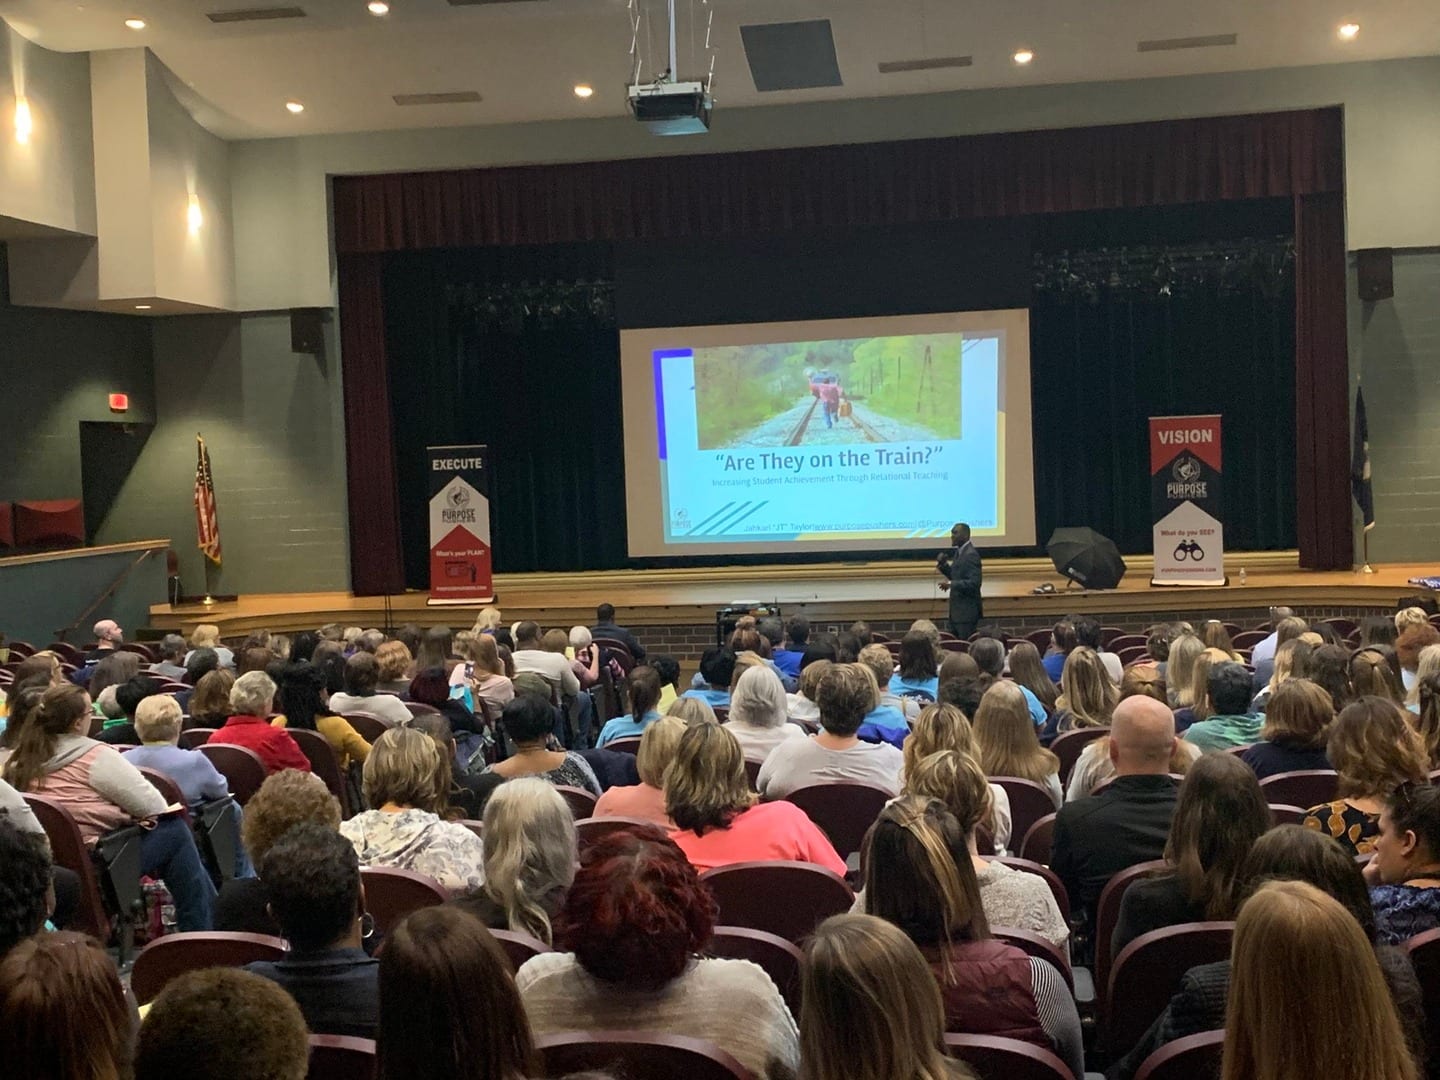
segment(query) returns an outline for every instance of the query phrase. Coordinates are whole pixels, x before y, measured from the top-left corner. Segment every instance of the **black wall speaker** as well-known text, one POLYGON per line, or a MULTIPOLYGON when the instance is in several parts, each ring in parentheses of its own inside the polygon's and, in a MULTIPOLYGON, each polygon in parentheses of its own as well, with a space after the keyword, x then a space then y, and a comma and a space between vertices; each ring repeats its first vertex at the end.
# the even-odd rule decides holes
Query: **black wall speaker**
POLYGON ((1371 302, 1393 298, 1393 249, 1385 248, 1356 250, 1356 260, 1358 295, 1361 300, 1371 302))
POLYGON ((314 355, 318 355, 324 352, 324 336, 323 327, 328 313, 328 309, 311 308, 307 309, 292 309, 290 313, 291 344, 292 352, 314 355))

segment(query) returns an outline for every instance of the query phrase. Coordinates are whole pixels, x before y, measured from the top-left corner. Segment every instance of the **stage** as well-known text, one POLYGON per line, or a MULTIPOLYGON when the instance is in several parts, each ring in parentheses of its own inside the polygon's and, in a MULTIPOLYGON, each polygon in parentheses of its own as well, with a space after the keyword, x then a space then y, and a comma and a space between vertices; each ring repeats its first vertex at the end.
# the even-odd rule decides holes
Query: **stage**
MULTIPOLYGON (((918 618, 944 619, 947 605, 930 560, 609 572, 497 575, 495 604, 507 620, 534 619, 548 627, 590 623, 597 603, 614 603, 623 624, 638 628, 647 645, 692 660, 713 640, 715 610, 738 602, 778 604, 784 614, 805 613, 818 628, 840 627, 862 618, 887 634, 918 618)), ((1393 611, 1397 598, 1426 590, 1406 584, 1409 577, 1440 573, 1434 565, 1380 565, 1374 573, 1300 570, 1296 551, 1227 554, 1228 587, 1151 587, 1152 562, 1148 556, 1127 556, 1128 573, 1118 589, 1092 592, 1064 588, 1065 583, 1047 559, 987 559, 984 582, 985 623, 1017 630, 1043 626, 1068 613, 1091 613, 1106 624, 1138 629, 1153 621, 1214 615, 1247 625, 1267 620, 1270 605, 1289 605, 1305 616, 1360 615, 1393 611), (1045 581, 1055 585, 1055 594, 1035 595, 1031 590, 1045 581), (1240 568, 1246 569, 1246 584, 1239 585, 1240 568)), ((429 606, 422 591, 387 597, 361 597, 331 592, 240 596, 236 601, 211 605, 152 606, 150 622, 154 629, 178 628, 186 634, 201 621, 216 624, 227 639, 241 637, 254 628, 291 632, 333 622, 372 628, 407 624, 469 626, 478 607, 429 606)))

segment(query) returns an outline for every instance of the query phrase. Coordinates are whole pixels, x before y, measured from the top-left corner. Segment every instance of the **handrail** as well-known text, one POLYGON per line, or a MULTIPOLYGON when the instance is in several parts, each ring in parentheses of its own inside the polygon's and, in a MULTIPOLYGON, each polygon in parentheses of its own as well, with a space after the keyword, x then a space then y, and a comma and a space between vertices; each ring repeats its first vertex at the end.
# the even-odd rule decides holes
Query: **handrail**
POLYGON ((56 641, 66 642, 66 635, 80 627, 98 608, 114 594, 119 587, 137 567, 156 552, 157 548, 148 548, 138 554, 136 558, 123 568, 104 591, 84 610, 76 618, 68 627, 56 630, 56 641))

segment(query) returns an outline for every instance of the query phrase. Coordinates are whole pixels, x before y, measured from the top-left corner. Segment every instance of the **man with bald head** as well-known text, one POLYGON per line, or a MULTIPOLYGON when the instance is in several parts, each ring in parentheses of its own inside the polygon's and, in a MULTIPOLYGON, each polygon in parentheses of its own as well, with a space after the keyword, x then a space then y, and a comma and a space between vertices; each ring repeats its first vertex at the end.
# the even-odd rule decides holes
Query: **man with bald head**
POLYGON ((1061 878, 1074 908, 1085 910, 1093 937, 1096 904, 1106 883, 1116 873, 1143 862, 1162 858, 1176 801, 1176 786, 1169 776, 1170 760, 1177 745, 1172 711, 1159 701, 1139 695, 1122 700, 1114 711, 1109 742, 1109 754, 1117 776, 1103 792, 1068 803, 1057 813, 1050 867, 1061 878))

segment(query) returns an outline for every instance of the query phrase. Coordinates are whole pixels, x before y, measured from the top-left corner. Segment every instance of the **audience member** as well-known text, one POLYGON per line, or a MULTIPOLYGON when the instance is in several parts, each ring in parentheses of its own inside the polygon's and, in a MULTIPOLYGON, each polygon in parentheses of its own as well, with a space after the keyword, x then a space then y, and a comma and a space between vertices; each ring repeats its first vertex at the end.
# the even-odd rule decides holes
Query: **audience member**
POLYGON ((903 698, 889 690, 889 681, 893 672, 893 662, 887 649, 882 645, 868 645, 861 649, 857 661, 867 667, 875 678, 879 692, 876 705, 867 715, 856 735, 866 742, 886 742, 901 748, 910 729, 907 718, 911 709, 918 716, 919 703, 912 699, 903 698))
POLYGON ((1440 790, 1430 785, 1403 784, 1391 794, 1380 816, 1379 830, 1374 842, 1374 856, 1366 868, 1366 876, 1374 885, 1371 891, 1378 942, 1394 946, 1423 932, 1440 927, 1440 790))
MULTIPOLYGON (((1191 664, 1190 689, 1183 697, 1186 703, 1175 710, 1174 717, 1177 735, 1182 735, 1192 724, 1208 719, 1216 712, 1210 697, 1210 672, 1217 664, 1230 663, 1226 654, 1219 650, 1206 648, 1191 664)), ((1247 693, 1247 706, 1249 697, 1247 693)))
POLYGON ((1250 674, 1242 664, 1230 660, 1211 665, 1208 675, 1207 694, 1212 713, 1190 725, 1184 734, 1184 739, 1206 751, 1215 751, 1253 744, 1260 736, 1263 718, 1260 713, 1250 711, 1252 684, 1250 674))
POLYGON ((480 839, 466 827, 445 820, 451 768, 433 738, 409 727, 388 729, 377 741, 363 768, 363 796, 372 809, 345 820, 339 830, 354 846, 361 865, 399 868, 429 875, 453 895, 478 888, 483 880, 483 847, 480 839))
POLYGON ((70 685, 47 689, 38 710, 22 732, 17 746, 4 763, 3 778, 18 791, 42 794, 60 801, 71 813, 87 846, 93 846, 104 833, 139 822, 145 824, 140 841, 141 872, 163 879, 175 902, 177 926, 182 930, 209 930, 215 890, 201 863, 193 834, 182 816, 167 812, 166 801, 136 768, 112 748, 87 737, 91 717, 89 696, 81 688, 70 685))
POLYGON ((206 675, 216 671, 223 671, 227 674, 233 676, 235 672, 221 667, 216 650, 208 648, 193 649, 186 654, 184 666, 186 670, 184 681, 193 687, 198 687, 201 680, 206 675))
POLYGON ((1123 673, 1118 693, 1117 701, 1129 697, 1139 695, 1147 696, 1163 703, 1168 703, 1164 678, 1159 668, 1155 665, 1136 664, 1127 667, 1123 673))
POLYGON ((5 1075, 32 1080, 113 1080, 131 1076, 132 1014, 115 964, 99 941, 76 932, 38 933, 16 944, 0 962, 0 1048, 3 1052, 5 1075))
POLYGON ((139 674, 141 667, 140 655, 130 652, 111 652, 104 653, 103 658, 95 663, 89 679, 83 682, 97 707, 103 698, 112 706, 109 712, 97 708, 97 714, 113 718, 121 715, 118 709, 113 707, 113 689, 139 674))
POLYGON ((413 665, 414 661, 411 651, 402 640, 390 640, 382 644, 376 651, 375 656, 378 667, 376 691, 380 693, 403 695, 408 691, 409 684, 408 674, 413 665))
POLYGON ((833 663, 833 647, 826 650, 824 646, 807 649, 807 660, 801 667, 797 691, 787 695, 787 718, 796 723, 818 725, 820 713, 816 699, 820 682, 833 663), (827 650, 829 655, 822 655, 827 650))
POLYGON ((1051 890, 1045 879, 978 856, 976 831, 990 813, 994 790, 1000 790, 989 784, 982 769, 970 754, 949 749, 924 756, 911 768, 907 766, 905 795, 938 800, 954 815, 962 831, 975 874, 985 915, 992 925, 1015 927, 1040 934, 1059 948, 1065 948, 1070 932, 1051 890))
POLYGON ((549 946, 553 944, 553 923, 573 879, 577 860, 577 838, 572 812, 554 787, 537 778, 527 777, 505 783, 489 798, 484 815, 484 884, 456 902, 488 927, 526 933, 549 946))
POLYGON ((1401 668, 1402 683, 1406 692, 1414 685, 1418 677, 1417 668, 1420 653, 1427 647, 1440 644, 1440 632, 1426 620, 1427 622, 1408 625, 1398 633, 1394 648, 1401 668))
POLYGON ((599 797, 601 789, 593 768, 579 752, 549 749, 548 742, 555 725, 555 711, 546 700, 531 694, 522 693, 504 707, 500 725, 514 746, 514 752, 510 757, 487 767, 487 772, 492 772, 508 780, 519 776, 537 776, 555 785, 578 787, 599 797))
MULTIPOLYGON (((679 743, 687 727, 686 722, 678 716, 666 716, 658 719, 644 730, 636 757, 636 763, 640 781, 638 785, 612 786, 601 795, 592 812, 593 817, 619 816, 650 821, 664 828, 674 827, 665 808, 664 778, 666 769, 675 758, 679 743)), ((757 673, 774 675, 757 668, 757 673)), ((733 722, 726 729, 733 729, 733 722)))
POLYGON ((151 696, 140 702, 136 710, 135 725, 141 745, 123 753, 122 757, 134 766, 154 769, 167 775, 179 786, 189 808, 194 811, 203 803, 225 797, 229 792, 227 780, 202 753, 177 746, 182 717, 178 703, 170 696, 151 696))
POLYGON ((1440 645, 1426 647, 1421 650, 1417 661, 1416 680, 1405 694, 1405 705, 1408 711, 1416 714, 1420 713, 1420 684, 1428 676, 1440 675, 1440 645))
MULTIPOLYGON (((1259 665, 1263 662, 1273 659, 1281 642, 1281 629, 1285 620, 1294 619, 1294 610, 1286 606, 1274 606, 1269 609, 1273 628, 1265 637, 1252 648, 1251 661, 1257 668, 1257 676, 1259 665)), ((1296 619, 1301 629, 1289 637, 1296 637, 1305 629, 1303 620, 1296 619)))
POLYGON ((787 721, 787 698, 779 677, 766 667, 751 667, 740 675, 732 695, 727 729, 736 739, 748 759, 763 762, 770 752, 783 743, 805 738, 804 729, 787 721))
POLYGON ((1096 653, 1113 684, 1118 685, 1122 675, 1122 665, 1117 655, 1103 650, 1103 629, 1098 620, 1091 616, 1076 616, 1071 619, 1077 645, 1088 647, 1096 653))
POLYGON ((1045 730, 1048 737, 1074 729, 1088 727, 1108 727, 1118 698, 1118 678, 1112 681, 1100 655, 1087 646, 1082 645, 1071 651, 1066 659, 1061 678, 1062 693, 1057 700, 1055 713, 1045 730))
POLYGON ((526 621, 518 624, 515 635, 515 647, 511 657, 516 673, 529 672, 538 674, 543 677, 554 695, 561 698, 572 698, 579 694, 581 688, 567 658, 561 653, 550 652, 543 648, 541 627, 535 622, 526 621))
MULTIPOLYGON (((707 1040, 731 1055, 759 1080, 778 1080, 795 1075, 799 1064, 798 1031, 771 978, 757 966, 743 960, 696 958, 709 943, 717 915, 715 902, 681 849, 659 829, 637 826, 600 839, 586 849, 556 925, 556 940, 565 951, 538 955, 522 965, 515 979, 533 1032, 630 1030, 642 1016, 646 1030, 707 1040)), ((701 728, 687 730, 687 738, 723 728, 701 728)))
POLYGON ((483 813, 483 808, 491 793, 506 781, 493 773, 475 772, 460 765, 457 760, 457 743, 448 721, 443 715, 427 713, 412 717, 408 726, 427 735, 435 741, 449 774, 448 804, 456 815, 468 820, 479 820, 483 813))
MULTIPOLYGON (((1284 681, 1275 689, 1266 706, 1258 740, 1243 752, 1242 759, 1255 773, 1259 779, 1285 772, 1309 770, 1327 770, 1331 767, 1326 751, 1327 733, 1334 716, 1330 696, 1316 684, 1304 678, 1292 678, 1284 681)), ((1279 673, 1300 642, 1285 643, 1275 654, 1275 671, 1279 673)))
MULTIPOLYGON (((459 660, 453 656, 453 633, 449 627, 435 626, 424 630, 419 639, 418 646, 412 649, 415 658, 410 675, 428 668, 440 668, 444 671, 447 681, 451 670, 459 660)), ((539 644, 539 627, 535 626, 534 645, 538 650, 539 644)))
MULTIPOLYGON (((407 693, 411 702, 434 708, 446 718, 453 734, 459 737, 478 734, 484 730, 486 725, 482 717, 478 716, 459 698, 452 696, 449 679, 443 666, 430 666, 418 670, 412 676, 407 693)), ((548 701, 548 683, 546 687, 548 701)))
MULTIPOLYGON (((331 747, 342 771, 347 770, 352 762, 363 764, 372 747, 344 718, 333 713, 329 705, 329 695, 321 666, 311 664, 287 664, 279 671, 278 702, 282 714, 272 721, 273 725, 282 728, 317 731, 331 747)), ((343 671, 343 664, 337 653, 336 660, 343 671)))
POLYGON ((1177 709, 1194 707, 1194 667, 1206 648, 1197 636, 1182 633, 1172 641, 1166 671, 1167 698, 1172 708, 1177 709))
POLYGON ((920 948, 941 990, 947 1031, 1015 1038, 1055 1051, 1079 1077, 1084 1067, 1080 1024, 1074 1001, 1060 974, 1044 960, 1033 960, 1020 949, 991 936, 973 864, 960 825, 939 801, 906 795, 885 806, 867 840, 865 903, 868 912, 897 926, 920 948))
POLYGON ((593 637, 614 639, 624 644, 637 664, 645 662, 647 654, 645 648, 630 630, 617 624, 615 608, 607 603, 601 603, 596 610, 596 623, 590 629, 593 637))
POLYGON ((1327 756, 1338 775, 1338 799, 1309 809, 1303 824, 1332 836, 1356 856, 1372 854, 1381 812, 1387 799, 1404 783, 1427 784, 1427 771, 1424 750, 1401 709, 1383 698, 1366 697, 1345 706, 1330 727, 1327 742, 1327 756))
POLYGON ((657 707, 663 713, 668 713, 669 708, 679 697, 681 689, 680 684, 681 671, 679 662, 674 656, 667 654, 657 654, 649 657, 649 663, 661 682, 661 694, 657 707))
POLYGON ((1343 906, 1308 883, 1287 881, 1264 884, 1239 912, 1233 944, 1221 1080, 1309 1080, 1313 1077, 1343 1075, 1349 1080, 1413 1080, 1418 1074, 1370 942, 1343 906))
POLYGON ((241 1076, 269 1080, 304 1080, 308 1074, 310 1050, 305 1019, 291 997, 269 980, 245 971, 228 968, 210 968, 183 973, 168 983, 150 1006, 140 1030, 135 1060, 134 1080, 232 1080, 241 1076))
POLYGON ((1068 619, 1063 619, 1055 624, 1052 630, 1051 643, 1042 661, 1042 665, 1053 683, 1058 684, 1062 676, 1064 662, 1068 655, 1078 644, 1073 623, 1068 619))
MULTIPOLYGON (((1008 655, 1008 666, 1011 678, 1037 700, 1048 717, 1055 710, 1058 693, 1056 685, 1045 671, 1039 651, 1033 644, 1027 641, 1018 641, 1011 648, 1008 655)), ((942 664, 941 681, 946 681, 942 664)))
POLYGON ((211 649, 215 652, 218 665, 222 668, 233 669, 235 665, 234 653, 222 644, 219 627, 212 624, 201 624, 196 626, 190 637, 189 642, 192 651, 203 649, 211 649))
POLYGON ((1059 762, 1055 755, 1040 745, 1036 730, 1019 687, 1007 682, 998 682, 986 690, 974 715, 973 728, 978 760, 990 777, 1013 777, 1033 781, 1046 788, 1057 807, 1062 802, 1063 794, 1058 775, 1059 762))
POLYGON ((114 703, 119 715, 106 720, 101 731, 96 737, 98 741, 114 746, 136 746, 141 740, 135 725, 136 710, 143 701, 161 695, 161 683, 155 678, 144 675, 137 675, 113 688, 114 703))
POLYGON ((343 717, 357 712, 373 716, 388 726, 402 725, 409 722, 411 714, 395 694, 379 693, 380 666, 376 656, 367 651, 358 651, 345 661, 344 692, 331 694, 328 703, 331 711, 343 717))
MULTIPOLYGON (((255 866, 261 867, 271 848, 292 829, 302 824, 313 823, 334 831, 338 830, 341 819, 340 803, 318 776, 293 770, 286 770, 269 775, 246 805, 241 835, 244 848, 255 866)), ((280 929, 269 907, 269 894, 262 877, 227 880, 221 887, 215 906, 214 925, 218 931, 279 935, 280 929)))
POLYGON ((630 709, 630 714, 615 717, 606 722, 599 735, 596 745, 602 747, 613 740, 642 735, 649 725, 660 719, 658 706, 661 690, 660 680, 652 668, 642 665, 633 668, 626 679, 626 688, 630 709))
POLYGON ((1397 655, 1393 649, 1387 646, 1371 646, 1357 650, 1350 660, 1350 672, 1352 685, 1357 696, 1380 696, 1393 701, 1398 705, 1404 704, 1407 692, 1402 688, 1397 655))
POLYGON ((177 693, 176 698, 190 718, 184 727, 217 728, 223 726, 233 713, 230 696, 237 678, 231 671, 215 669, 207 672, 199 677, 194 689, 187 695, 177 693))
POLYGON ((680 740, 673 761, 664 774, 665 809, 676 830, 671 837, 700 871, 738 862, 780 860, 815 862, 843 876, 846 866, 825 835, 798 806, 777 796, 778 801, 759 803, 748 784, 741 747, 723 725, 700 725, 686 729, 680 740))
POLYGON ((302 772, 311 772, 310 762, 292 737, 282 728, 270 724, 277 686, 265 672, 250 672, 236 680, 230 691, 231 716, 208 738, 210 743, 239 745, 256 752, 270 774, 285 769, 295 769, 302 772))
MULTIPOLYGON (((1115 776, 1115 766, 1110 756, 1110 738, 1107 734, 1089 742, 1082 751, 1072 769, 1065 791, 1065 798, 1068 803, 1089 796, 1115 776)), ((1194 763, 1202 757, 1203 752, 1198 746, 1177 738, 1169 763, 1169 773, 1184 776, 1194 763)), ((1161 702, 1161 697, 1149 694, 1127 694, 1122 694, 1121 702, 1130 697, 1145 697, 1161 702)))
POLYGON ((1307 677, 1330 693, 1334 710, 1337 714, 1355 699, 1355 695, 1349 668, 1350 653, 1341 645, 1322 645, 1313 649, 1309 661, 1307 677))
POLYGON ((166 679, 177 682, 183 679, 186 673, 184 662, 187 649, 185 640, 180 634, 170 633, 163 637, 156 650, 160 659, 150 666, 150 671, 154 674, 166 679))
POLYGON ((886 921, 866 915, 838 915, 824 920, 807 943, 801 990, 800 1046, 807 1080, 975 1080, 973 1071, 944 1053, 945 1011, 940 991, 920 950, 901 930, 886 921))
MULTIPOLYGON (((1374 938, 1375 926, 1371 902, 1358 866, 1344 849, 1314 831, 1291 825, 1270 829, 1256 841, 1240 872, 1245 896, 1270 880, 1304 881, 1339 901, 1369 940, 1374 938)), ((1147 1057, 1163 1045, 1191 1035, 1224 1027, 1231 966, 1228 960, 1192 967, 1183 977, 1178 991, 1134 1049, 1107 1071, 1107 1080, 1130 1080, 1147 1057)), ((1400 950, 1378 947, 1374 950, 1405 1033, 1405 1042, 1418 1061, 1425 1048, 1425 1020, 1420 988, 1408 958, 1400 950)))
MULTIPOLYGON (((666 715, 680 719, 687 726, 702 723, 719 723, 717 715, 708 703, 699 698, 676 697, 666 711, 666 715)), ((803 736, 805 730, 800 729, 803 736)))
MULTIPOLYGON (((1006 659, 1004 642, 994 637, 982 636, 971 644, 969 655, 983 674, 988 676, 993 680, 1000 680, 1003 676, 1006 659)), ((1013 684, 1018 687, 1025 698, 1026 704, 1033 723, 1038 728, 1045 724, 1049 715, 1038 697, 1022 684, 1017 681, 1013 684)))
POLYGON ((939 686, 938 669, 939 665, 938 634, 933 638, 923 630, 912 629, 905 634, 901 640, 898 658, 898 669, 889 680, 889 691, 901 697, 918 697, 923 701, 933 703, 938 695, 939 686))
POLYGON ((451 906, 424 908, 408 915, 387 938, 380 962, 381 1018, 376 1048, 378 1063, 376 1080, 516 1080, 539 1075, 543 1068, 532 1042, 530 1023, 506 954, 486 928, 474 917, 451 906))
POLYGON ((730 704, 730 689, 736 663, 736 654, 727 647, 714 646, 705 650, 699 664, 699 685, 687 689, 682 696, 700 698, 715 708, 728 708, 730 704))
POLYGON ((1311 648, 1310 644, 1294 638, 1283 643, 1277 649, 1270 663, 1270 676, 1252 700, 1251 711, 1264 712, 1272 695, 1286 680, 1308 677, 1311 648))
POLYGON ((1102 793, 1066 803, 1056 816, 1051 867, 1065 886, 1074 910, 1084 913, 1092 931, 1096 904, 1106 882, 1116 873, 1138 863, 1161 858, 1166 847, 1177 796, 1176 786, 1167 773, 1176 745, 1173 716, 1168 708, 1146 697, 1132 697, 1117 705, 1112 724, 1108 751, 1117 776, 1102 793))
POLYGON ((1202 641, 1208 649, 1214 649, 1224 654, 1229 661, 1241 664, 1242 658, 1235 648, 1229 632, 1221 621, 1214 619, 1209 619, 1202 624, 1200 635, 1202 641))
POLYGON ((86 653, 84 659, 87 664, 94 664, 113 654, 124 641, 124 631, 114 619, 104 619, 93 625, 93 633, 96 640, 96 646, 86 653))
POLYGON ((810 629, 808 620, 802 615, 791 617, 786 625, 785 634, 785 647, 777 648, 772 651, 772 658, 783 673, 793 678, 798 678, 805 648, 808 643, 810 629))
POLYGON ((1432 771, 1440 768, 1440 674, 1426 676, 1417 684, 1418 696, 1418 715, 1414 723, 1427 759, 1427 768, 1432 771))
POLYGON ((1210 754, 1194 764, 1180 786, 1164 855, 1171 872, 1134 882, 1124 894, 1110 952, 1117 957, 1128 943, 1146 932, 1184 923, 1234 919, 1244 882, 1239 872, 1254 842, 1270 828, 1270 812, 1255 775, 1231 754, 1210 754))
POLYGON ((20 942, 40 932, 51 914, 55 898, 51 883, 52 862, 44 833, 32 830, 6 813, 0 816, 0 961, 20 942))
MULTIPOLYGON (((601 681, 602 650, 593 644, 593 636, 588 628, 578 625, 571 628, 568 635, 568 644, 570 651, 572 669, 581 685, 582 689, 589 690, 601 681)), ((496 663, 499 664, 497 651, 496 663)))
MULTIPOLYGON (((944 751, 953 751, 971 758, 976 758, 972 726, 960 709, 953 705, 942 703, 925 708, 916 721, 912 733, 905 743, 902 756, 902 781, 907 794, 917 793, 910 787, 910 777, 921 761, 930 755, 944 751)), ((989 808, 986 816, 978 822, 988 830, 996 853, 1003 853, 1009 846, 1012 835, 1012 816, 1009 798, 1004 788, 989 782, 989 808)), ((949 805, 949 798, 934 792, 925 792, 949 805)), ((963 820, 964 816, 952 806, 952 811, 963 820)))
POLYGON ((859 664, 834 664, 825 671, 816 690, 822 732, 810 738, 784 741, 768 755, 757 777, 757 790, 768 799, 782 799, 794 790, 817 783, 846 782, 866 784, 894 794, 899 793, 899 773, 904 761, 901 751, 889 744, 861 742, 856 733, 878 699, 878 689, 869 669, 859 664))
POLYGON ((290 948, 282 960, 253 962, 245 969, 277 983, 295 999, 311 1033, 374 1039, 379 1015, 378 962, 366 954, 362 941, 373 932, 373 921, 366 913, 357 851, 347 839, 326 825, 306 822, 293 827, 269 849, 260 865, 270 910, 290 948))

